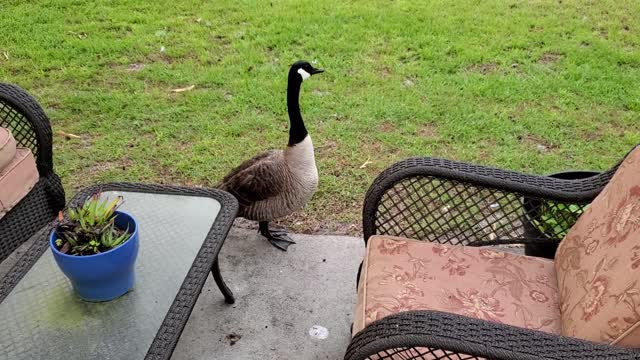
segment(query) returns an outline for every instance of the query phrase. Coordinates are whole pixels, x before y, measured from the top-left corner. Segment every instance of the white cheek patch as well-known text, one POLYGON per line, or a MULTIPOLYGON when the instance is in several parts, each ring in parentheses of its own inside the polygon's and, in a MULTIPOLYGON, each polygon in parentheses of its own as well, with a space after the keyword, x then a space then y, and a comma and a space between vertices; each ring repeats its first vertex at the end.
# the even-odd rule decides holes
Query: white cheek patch
POLYGON ((297 71, 301 76, 303 80, 303 81, 311 77, 311 74, 307 72, 303 69, 298 69, 298 71, 297 71))

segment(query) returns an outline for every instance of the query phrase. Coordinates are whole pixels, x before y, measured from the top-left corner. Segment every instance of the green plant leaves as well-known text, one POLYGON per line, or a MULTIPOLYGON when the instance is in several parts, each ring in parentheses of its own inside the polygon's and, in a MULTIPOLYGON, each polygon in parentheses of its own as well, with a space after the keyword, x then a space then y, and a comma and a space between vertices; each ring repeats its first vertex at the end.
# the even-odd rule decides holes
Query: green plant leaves
POLYGON ((126 230, 118 229, 115 225, 115 212, 122 203, 123 197, 118 197, 110 201, 106 200, 100 200, 100 194, 96 194, 86 201, 79 207, 71 208, 67 211, 67 219, 62 219, 56 229, 59 238, 55 242, 56 247, 63 253, 69 253, 73 255, 88 255, 95 254, 107 251, 124 243, 130 236, 128 227, 126 230))
POLYGON ((569 230, 575 223, 581 214, 585 211, 586 207, 576 204, 568 204, 547 202, 542 204, 540 208, 540 216, 536 219, 533 220, 534 225, 543 233, 549 236, 560 238, 564 238, 569 230))

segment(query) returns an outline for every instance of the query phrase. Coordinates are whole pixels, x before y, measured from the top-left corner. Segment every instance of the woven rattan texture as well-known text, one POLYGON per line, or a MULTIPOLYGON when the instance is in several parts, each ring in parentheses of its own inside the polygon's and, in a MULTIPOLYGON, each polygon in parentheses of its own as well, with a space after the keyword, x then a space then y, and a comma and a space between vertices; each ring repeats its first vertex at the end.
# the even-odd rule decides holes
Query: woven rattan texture
MULTIPOLYGON (((210 197, 216 199, 222 204, 222 208, 179 290, 154 339, 146 355, 146 359, 169 359, 176 345, 204 284, 236 215, 238 207, 236 200, 230 194, 214 189, 204 189, 169 186, 119 183, 92 186, 82 191, 70 202, 76 204, 83 202, 86 198, 100 191, 114 191, 182 195, 210 197)), ((45 238, 48 231, 44 230, 42 240, 36 242, 25 255, 25 261, 21 260, 0 283, 0 300, 1 302, 47 248, 45 238)))
POLYGON ((21 200, 17 205, 0 220, 0 261, 5 259, 19 246, 50 221, 52 220, 57 212, 50 204, 49 198, 45 189, 44 181, 40 180, 26 197, 21 200))
POLYGON ((355 336, 348 348, 345 358, 349 360, 381 359, 474 359, 526 360, 539 359, 602 359, 613 360, 640 359, 640 354, 637 350, 614 347, 512 326, 474 319, 447 313, 432 311, 410 311, 389 316, 373 323, 355 336))
MULTIPOLYGON (((597 195, 613 175, 618 166, 589 178, 578 180, 564 180, 541 176, 529 175, 482 166, 434 158, 413 158, 396 163, 378 176, 367 193, 363 210, 363 227, 365 239, 375 234, 401 236, 449 244, 484 245, 542 242, 558 242, 571 225, 568 220, 565 225, 541 234, 531 231, 531 219, 536 217, 543 206, 547 209, 560 206, 577 205, 573 208, 576 215, 597 195)), ((568 212, 559 215, 570 217, 568 212)))
POLYGON ((40 106, 34 98, 25 91, 16 85, 0 83, 0 126, 10 128, 14 137, 19 145, 25 147, 29 148, 33 151, 41 177, 47 175, 53 171, 52 154, 52 133, 49 120, 40 106))

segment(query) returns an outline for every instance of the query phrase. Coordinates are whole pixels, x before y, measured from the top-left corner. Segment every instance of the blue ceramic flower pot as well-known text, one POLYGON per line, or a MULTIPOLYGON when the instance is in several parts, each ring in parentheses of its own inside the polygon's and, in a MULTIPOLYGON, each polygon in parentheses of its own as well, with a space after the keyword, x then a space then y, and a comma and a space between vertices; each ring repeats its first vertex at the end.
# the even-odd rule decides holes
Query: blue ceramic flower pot
POLYGON ((138 224, 132 216, 122 211, 116 211, 115 226, 121 229, 128 229, 131 234, 130 238, 119 246, 103 253, 85 256, 79 256, 64 254, 57 250, 54 242, 59 237, 54 229, 50 235, 50 246, 55 260, 61 270, 70 281, 76 293, 84 300, 94 302, 108 301, 123 295, 133 288, 135 278, 134 267, 139 247, 138 224))

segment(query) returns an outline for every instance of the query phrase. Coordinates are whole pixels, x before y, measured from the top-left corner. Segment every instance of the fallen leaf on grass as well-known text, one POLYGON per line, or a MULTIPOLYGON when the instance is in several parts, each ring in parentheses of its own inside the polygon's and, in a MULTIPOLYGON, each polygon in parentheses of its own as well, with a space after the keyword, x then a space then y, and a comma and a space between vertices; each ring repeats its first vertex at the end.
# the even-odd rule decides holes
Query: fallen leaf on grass
POLYGON ((81 136, 76 135, 74 134, 68 133, 61 131, 59 131, 55 132, 59 135, 66 137, 68 139, 81 139, 81 136))
POLYGON ((193 90, 195 87, 195 85, 190 85, 190 86, 182 88, 172 89, 171 92, 178 93, 189 91, 193 90))
POLYGON ((7 61, 8 59, 9 61, 9 54, 6 50, 5 52, 4 50, 3 55, 7 61))
POLYGON ((364 162, 359 168, 362 169, 366 168, 367 166, 368 165, 372 163, 370 160, 368 160, 364 162))
POLYGON ((136 72, 142 70, 145 66, 144 64, 138 63, 133 63, 128 66, 128 71, 136 72))
POLYGON ((415 85, 415 83, 412 79, 408 78, 403 81, 403 85, 407 87, 410 87, 415 85))
POLYGON ((88 37, 87 33, 83 32, 80 32, 68 31, 68 34, 76 36, 80 39, 86 39, 88 37))

